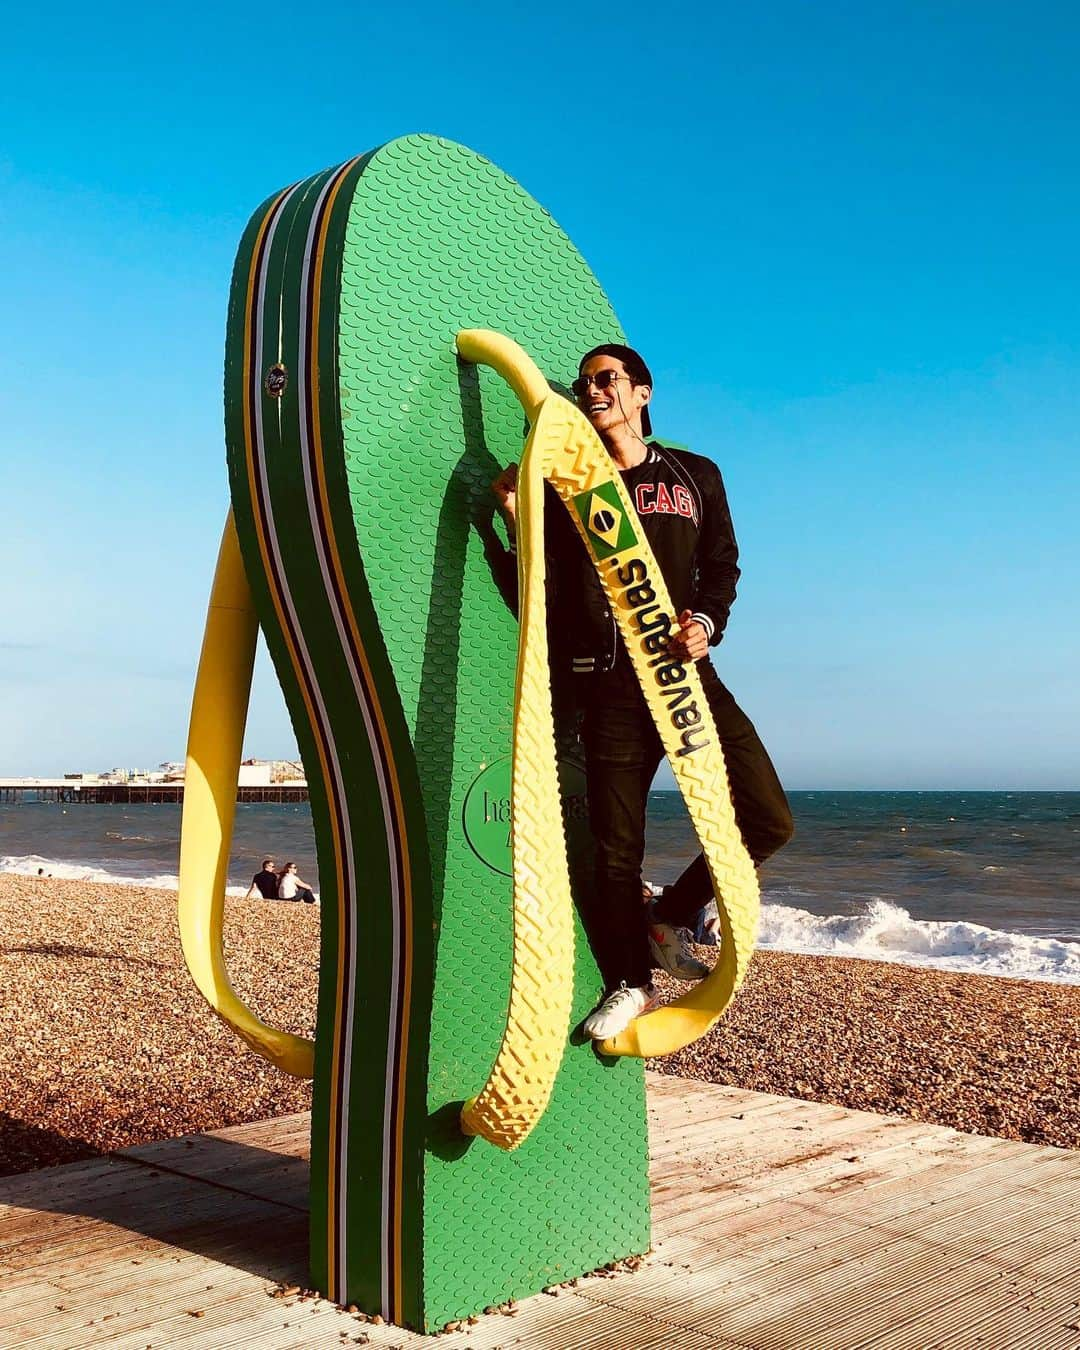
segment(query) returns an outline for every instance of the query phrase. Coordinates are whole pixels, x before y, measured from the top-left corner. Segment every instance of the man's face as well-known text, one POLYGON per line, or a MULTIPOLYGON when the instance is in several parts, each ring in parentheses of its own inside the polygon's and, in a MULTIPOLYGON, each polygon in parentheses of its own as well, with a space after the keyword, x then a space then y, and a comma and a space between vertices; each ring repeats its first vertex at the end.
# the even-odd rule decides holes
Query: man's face
POLYGON ((650 392, 647 386, 632 384, 623 364, 619 359, 608 355, 597 355, 589 359, 581 369, 581 378, 588 382, 577 398, 578 406, 599 433, 610 431, 626 422, 637 426, 636 414, 648 401, 650 392), (613 372, 616 377, 602 390, 588 378, 598 376, 602 372, 613 372))

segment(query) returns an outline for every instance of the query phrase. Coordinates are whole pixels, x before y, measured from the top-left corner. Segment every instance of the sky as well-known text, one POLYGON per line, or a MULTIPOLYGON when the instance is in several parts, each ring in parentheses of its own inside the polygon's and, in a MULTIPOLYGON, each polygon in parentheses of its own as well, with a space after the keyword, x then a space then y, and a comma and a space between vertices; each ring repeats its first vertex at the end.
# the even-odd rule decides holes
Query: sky
MULTIPOLYGON (((429 131, 466 144, 495 161, 553 213, 592 266, 654 374, 656 432, 713 457, 724 471, 744 577, 716 668, 755 722, 789 788, 1080 788, 1079 460, 1080 364, 1080 11, 1066 3, 702 4, 652 7, 630 0, 615 7, 357 6, 57 5, 7 14, 0 75, 0 488, 5 536, 0 581, 0 776, 153 764, 183 756, 193 677, 227 493, 221 409, 223 330, 232 258, 249 213, 276 188, 406 132, 429 131)), ((271 665, 259 658, 245 751, 263 757, 292 757, 295 745, 271 665)))

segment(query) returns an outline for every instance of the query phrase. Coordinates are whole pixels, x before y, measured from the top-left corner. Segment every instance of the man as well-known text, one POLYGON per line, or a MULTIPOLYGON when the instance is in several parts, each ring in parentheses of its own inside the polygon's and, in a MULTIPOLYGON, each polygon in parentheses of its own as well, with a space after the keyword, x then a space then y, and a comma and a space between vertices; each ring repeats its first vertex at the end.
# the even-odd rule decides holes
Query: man
POLYGON ((262 861, 261 870, 253 878, 248 891, 243 899, 250 899, 257 889, 264 899, 273 900, 278 899, 279 878, 276 871, 274 859, 268 858, 262 861))
MULTIPOLYGON (((605 996, 582 1028, 596 1041, 612 1037, 659 1001, 651 980, 654 963, 685 982, 701 979, 708 973, 689 948, 686 930, 713 896, 707 866, 700 854, 651 906, 643 904, 641 878, 648 792, 664 751, 591 561, 562 504, 548 499, 546 545, 557 638, 552 663, 568 663, 579 689, 590 821, 596 845, 596 881, 593 894, 584 901, 582 917, 605 984, 605 996)), ((751 857, 758 865, 790 839, 794 827, 784 791, 753 725, 718 678, 706 652, 722 638, 739 577, 738 552, 720 472, 710 459, 652 441, 649 410, 654 380, 639 353, 621 344, 604 344, 583 356, 572 393, 618 468, 668 586, 677 615, 678 631, 669 644, 674 654, 697 665, 724 750, 736 818, 751 857)), ((511 465, 491 485, 513 538, 516 466, 511 465)))

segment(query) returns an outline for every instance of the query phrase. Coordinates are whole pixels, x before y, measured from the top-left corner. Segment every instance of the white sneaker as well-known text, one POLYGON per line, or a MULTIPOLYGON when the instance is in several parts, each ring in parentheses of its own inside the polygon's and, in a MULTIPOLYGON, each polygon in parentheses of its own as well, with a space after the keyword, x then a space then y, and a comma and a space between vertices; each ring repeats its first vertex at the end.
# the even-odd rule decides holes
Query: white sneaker
POLYGON ((659 996, 652 985, 641 987, 628 987, 624 982, 601 1002, 599 1006, 585 1019, 582 1028, 586 1035, 595 1040, 605 1040, 620 1033, 637 1017, 657 1006, 659 1002, 659 996))
POLYGON ((700 981, 709 974, 709 968, 698 959, 689 948, 689 930, 653 920, 649 925, 649 942, 651 951, 657 965, 675 978, 685 982, 700 981))

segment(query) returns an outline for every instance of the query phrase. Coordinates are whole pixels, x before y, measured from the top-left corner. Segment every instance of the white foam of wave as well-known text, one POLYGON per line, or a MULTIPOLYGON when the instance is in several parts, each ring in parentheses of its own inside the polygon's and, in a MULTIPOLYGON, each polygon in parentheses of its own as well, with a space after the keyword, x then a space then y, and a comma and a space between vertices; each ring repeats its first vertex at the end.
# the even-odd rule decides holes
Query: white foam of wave
POLYGON ((955 971, 1080 985, 1080 943, 1034 937, 962 921, 916 920, 904 908, 880 898, 871 899, 862 914, 821 916, 782 904, 763 903, 759 944, 762 948, 809 954, 853 957, 955 971))
MULTIPOLYGON (((0 856, 0 872, 36 877, 40 873, 54 878, 100 884, 118 884, 155 889, 177 890, 179 882, 178 874, 165 873, 147 874, 117 872, 95 864, 63 862, 32 854, 19 856, 12 855, 0 856)), ((248 888, 241 886, 229 886, 225 893, 231 896, 243 896, 248 888)))

